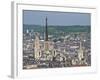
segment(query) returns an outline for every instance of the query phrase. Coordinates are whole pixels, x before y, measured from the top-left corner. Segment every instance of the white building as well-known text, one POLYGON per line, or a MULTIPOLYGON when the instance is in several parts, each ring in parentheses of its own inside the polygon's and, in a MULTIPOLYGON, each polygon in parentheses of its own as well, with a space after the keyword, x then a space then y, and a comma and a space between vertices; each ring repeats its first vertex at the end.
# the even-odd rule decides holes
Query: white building
POLYGON ((34 52, 35 54, 34 55, 35 59, 39 59, 39 58, 41 55, 40 46, 39 33, 35 33, 35 37, 34 44, 34 52))

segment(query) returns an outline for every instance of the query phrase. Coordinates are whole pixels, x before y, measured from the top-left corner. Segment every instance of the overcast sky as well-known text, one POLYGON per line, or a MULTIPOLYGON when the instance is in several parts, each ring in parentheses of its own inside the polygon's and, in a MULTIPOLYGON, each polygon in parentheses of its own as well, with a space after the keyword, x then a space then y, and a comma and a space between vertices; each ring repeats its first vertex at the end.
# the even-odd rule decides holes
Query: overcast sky
POLYGON ((90 25, 91 23, 91 15, 88 13, 79 13, 69 12, 71 13, 65 12, 66 13, 62 12, 57 12, 43 11, 34 11, 24 10, 23 13, 23 23, 26 24, 30 24, 41 25, 45 25, 45 19, 47 16, 48 20, 48 25, 90 25))

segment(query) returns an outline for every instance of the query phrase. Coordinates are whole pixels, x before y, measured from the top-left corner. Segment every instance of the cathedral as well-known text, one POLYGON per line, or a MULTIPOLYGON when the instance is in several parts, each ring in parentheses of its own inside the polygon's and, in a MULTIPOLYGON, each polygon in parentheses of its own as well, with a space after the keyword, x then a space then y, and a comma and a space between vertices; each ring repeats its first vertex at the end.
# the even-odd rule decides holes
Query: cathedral
MULTIPOLYGON (((35 33, 34 48, 34 59, 37 61, 52 61, 56 60, 57 61, 65 63, 61 65, 66 66, 70 65, 68 66, 73 65, 80 65, 84 63, 86 64, 87 63, 83 61, 86 61, 82 59, 84 59, 84 55, 82 54, 84 54, 82 46, 82 42, 80 41, 79 49, 77 57, 75 57, 71 59, 70 60, 70 56, 68 55, 66 50, 64 48, 61 52, 60 49, 58 49, 54 48, 54 44, 56 44, 54 42, 49 40, 48 37, 48 21, 47 23, 48 20, 46 16, 45 23, 46 23, 45 26, 45 36, 44 41, 41 42, 39 36, 40 38, 40 34, 37 32, 35 33)), ((55 62, 54 64, 56 64, 55 62)), ((65 41, 64 42, 65 44, 65 41)))
POLYGON ((35 52, 34 57, 36 60, 44 59, 45 60, 52 60, 53 56, 55 56, 56 50, 55 51, 53 45, 54 43, 48 40, 48 29, 47 22, 47 18, 46 16, 45 23, 46 21, 45 30, 45 39, 41 44, 39 38, 39 33, 36 32, 35 35, 34 47, 35 45, 34 50, 34 54, 35 52), (41 45, 42 43, 44 47, 41 47, 41 45), (42 58, 42 57, 43 57, 44 58, 42 58))

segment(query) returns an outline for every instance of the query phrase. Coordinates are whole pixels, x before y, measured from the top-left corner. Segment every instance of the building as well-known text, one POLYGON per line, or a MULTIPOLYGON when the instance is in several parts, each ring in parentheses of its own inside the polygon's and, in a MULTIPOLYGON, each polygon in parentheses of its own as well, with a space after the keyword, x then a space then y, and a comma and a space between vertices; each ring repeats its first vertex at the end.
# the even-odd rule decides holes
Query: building
POLYGON ((39 58, 41 55, 40 46, 39 33, 35 33, 35 37, 34 46, 34 52, 35 54, 34 55, 35 59, 39 59, 39 58))
POLYGON ((82 42, 80 41, 79 51, 78 55, 79 63, 82 64, 84 57, 84 55, 82 46, 82 42))

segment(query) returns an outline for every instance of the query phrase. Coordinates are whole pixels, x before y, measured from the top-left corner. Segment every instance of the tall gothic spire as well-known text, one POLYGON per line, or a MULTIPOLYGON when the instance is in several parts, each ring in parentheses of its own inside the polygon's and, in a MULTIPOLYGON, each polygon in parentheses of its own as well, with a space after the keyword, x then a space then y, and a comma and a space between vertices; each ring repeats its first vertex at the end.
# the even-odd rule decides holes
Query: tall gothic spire
POLYGON ((48 29, 47 25, 48 25, 47 21, 47 17, 46 16, 46 20, 45 31, 45 41, 48 41, 48 29))

